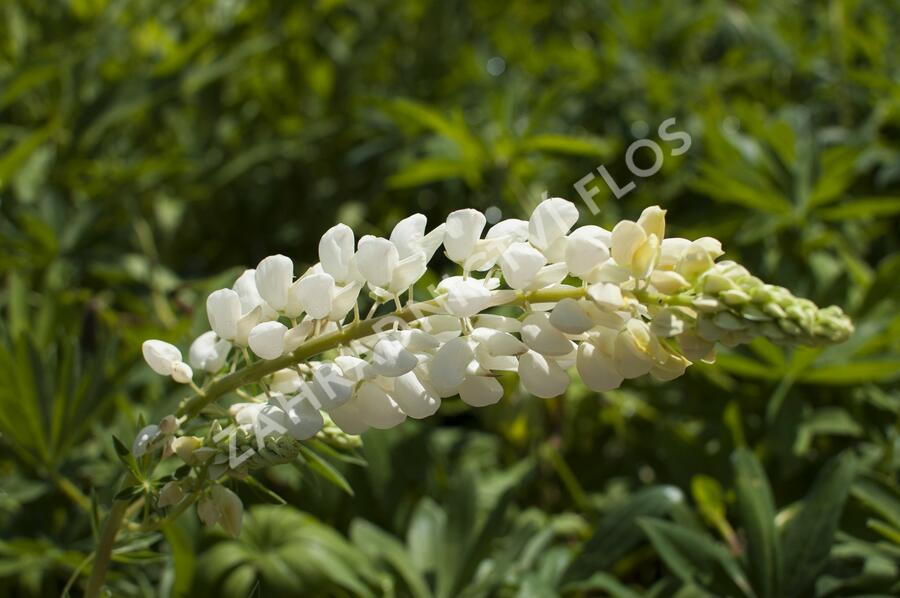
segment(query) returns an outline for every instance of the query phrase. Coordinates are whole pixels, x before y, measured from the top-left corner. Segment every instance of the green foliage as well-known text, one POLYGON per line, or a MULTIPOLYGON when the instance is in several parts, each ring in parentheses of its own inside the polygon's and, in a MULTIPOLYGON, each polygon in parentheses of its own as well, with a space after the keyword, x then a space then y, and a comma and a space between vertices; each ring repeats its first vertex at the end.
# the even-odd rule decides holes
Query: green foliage
MULTIPOLYGON (((823 304, 837 303, 853 316, 857 331, 847 343, 825 349, 785 350, 761 339, 665 385, 637 381, 598 397, 575 382, 566 397, 544 401, 525 395, 510 378, 501 404, 474 412, 449 399, 435 418, 365 435, 357 454, 310 442, 297 460, 232 486, 247 506, 245 529, 237 540, 202 531, 193 508, 146 534, 124 528, 115 545, 107 585, 113 596, 253 595, 358 596, 818 596, 900 594, 900 314, 900 135, 898 3, 873 0, 793 3, 623 0, 575 3, 398 0, 354 1, 8 0, 0 5, 0 538, 0 595, 43 596, 82 594, 103 520, 117 492, 136 501, 132 519, 152 524, 149 509, 164 482, 179 476, 166 461, 155 470, 128 450, 137 430, 176 409, 179 392, 139 363, 139 341, 150 336, 184 344, 201 327, 204 295, 271 252, 313 263, 319 234, 339 219, 366 233, 385 233, 397 219, 419 210, 435 222, 458 207, 499 208, 505 217, 521 217, 547 192, 579 201, 576 183, 585 179, 600 213, 582 208, 582 221, 607 226, 653 202, 663 205, 673 235, 720 237, 727 252, 759 276, 823 304), (664 150, 662 169, 647 179, 629 173, 625 151, 644 132, 664 150), (691 148, 676 157, 656 128, 669 117, 692 138, 691 148), (603 164, 620 187, 633 179, 636 189, 618 200, 596 171, 603 164)), ((634 160, 645 168, 653 157, 639 150, 634 160)))

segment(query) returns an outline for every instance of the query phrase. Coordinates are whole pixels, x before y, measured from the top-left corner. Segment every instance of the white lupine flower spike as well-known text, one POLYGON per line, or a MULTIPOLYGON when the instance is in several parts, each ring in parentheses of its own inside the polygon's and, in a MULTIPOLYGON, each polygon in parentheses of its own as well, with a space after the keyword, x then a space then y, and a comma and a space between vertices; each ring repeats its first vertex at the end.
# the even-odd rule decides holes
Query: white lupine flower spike
MULTIPOLYGON (((651 205, 635 221, 623 220, 609 230, 591 223, 577 228, 578 208, 561 197, 541 201, 529 218, 500 221, 483 234, 487 218, 476 209, 457 210, 429 232, 425 215, 415 214, 400 221, 386 238, 367 235, 359 238, 343 223, 326 230, 318 245, 318 262, 295 273, 293 260, 283 255, 269 256, 241 274, 231 289, 214 290, 205 303, 210 329, 191 343, 186 364, 178 347, 159 340, 146 340, 141 351, 151 370, 195 390, 174 415, 141 430, 131 449, 137 458, 162 448, 163 456, 174 454, 193 467, 206 467, 197 511, 206 525, 221 524, 232 536, 240 532, 241 499, 215 481, 224 474, 242 478, 252 469, 295 460, 304 442, 314 437, 352 447, 361 433, 435 415, 444 399, 455 397, 475 408, 501 402, 506 386, 500 378, 517 372, 522 389, 540 398, 553 398, 565 393, 572 375, 578 375, 590 390, 605 393, 646 375, 661 383, 679 376, 695 361, 712 362, 718 342, 730 347, 762 337, 781 344, 825 345, 844 341, 854 331, 851 321, 837 306, 822 309, 780 287, 766 284, 732 261, 717 261, 724 253, 715 238, 666 238, 665 210, 651 205), (415 302, 412 291, 440 246, 458 270, 441 279, 432 298, 415 302), (215 417, 207 436, 175 436, 186 422, 201 415, 215 417), (242 398, 217 409, 204 409, 218 399, 236 391, 242 398), (236 443, 215 433, 234 425, 236 443), (234 451, 250 456, 239 465, 232 462, 234 451), (205 381, 202 389, 192 382, 196 371, 205 381)), ((183 482, 161 491, 159 504, 170 505, 182 500, 183 482)))

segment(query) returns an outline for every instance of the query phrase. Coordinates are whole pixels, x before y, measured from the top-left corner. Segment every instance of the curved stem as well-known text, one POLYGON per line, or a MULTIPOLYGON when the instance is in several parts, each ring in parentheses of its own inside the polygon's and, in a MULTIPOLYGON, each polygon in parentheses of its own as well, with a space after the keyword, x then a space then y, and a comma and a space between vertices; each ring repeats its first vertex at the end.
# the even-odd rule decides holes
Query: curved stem
MULTIPOLYGON (((209 385, 204 394, 192 396, 180 405, 177 411, 177 416, 195 417, 204 407, 223 395, 251 383, 277 371, 305 361, 328 350, 371 335, 377 331, 390 329, 391 324, 400 320, 408 322, 427 315, 447 313, 442 309, 443 297, 431 300, 412 303, 400 310, 387 315, 355 321, 334 332, 315 337, 305 342, 292 352, 272 360, 260 360, 223 377, 209 385)), ((512 295, 512 299, 502 305, 521 305, 527 303, 554 302, 566 298, 578 298, 586 295, 586 288, 564 287, 530 292, 508 291, 512 295)))
POLYGON ((125 517, 129 502, 122 500, 116 500, 107 516, 96 551, 93 565, 86 589, 85 596, 89 598, 97 598, 100 594, 106 575, 111 557, 113 547, 116 537, 125 517))

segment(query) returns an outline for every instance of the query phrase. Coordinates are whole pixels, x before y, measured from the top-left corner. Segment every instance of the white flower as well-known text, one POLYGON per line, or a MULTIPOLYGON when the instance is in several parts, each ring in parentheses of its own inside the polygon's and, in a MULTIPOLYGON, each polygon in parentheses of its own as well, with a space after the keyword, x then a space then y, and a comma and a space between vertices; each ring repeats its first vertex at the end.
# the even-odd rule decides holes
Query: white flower
POLYGON ((301 309, 314 319, 322 319, 328 317, 332 311, 335 292, 335 280, 330 274, 322 272, 303 277, 296 282, 296 292, 301 309))
POLYGON ((565 251, 565 261, 569 270, 573 275, 581 277, 586 275, 609 259, 609 245, 611 241, 611 233, 598 226, 589 225, 578 228, 568 235, 565 251))
POLYGON ((416 371, 411 371, 393 379, 393 386, 391 395, 400 408, 406 415, 415 419, 422 419, 430 416, 437 412, 441 404, 441 400, 437 393, 427 381, 427 377, 419 375, 416 371))
POLYGON ((602 342, 595 344, 595 340, 583 342, 579 345, 576 360, 576 368, 582 380, 589 389, 595 392, 604 392, 616 389, 622 384, 624 378, 619 372, 615 365, 613 357, 601 348, 602 342))
POLYGON ((446 225, 442 224, 437 227, 427 234, 424 234, 428 219, 422 214, 415 214, 398 222, 393 229, 390 236, 390 241, 397 247, 399 256, 401 260, 418 253, 423 254, 426 263, 430 260, 444 239, 446 225))
MULTIPOLYGON (((301 394, 307 399, 309 403, 319 408, 330 411, 339 407, 351 399, 354 383, 350 376, 346 376, 342 370, 335 362, 312 363, 312 380, 304 385, 301 394)), ((365 366, 369 366, 363 360, 359 360, 365 366)))
POLYGON ((264 258, 258 265, 255 272, 255 283, 261 297, 276 311, 284 311, 288 302, 288 292, 293 280, 293 263, 291 259, 283 255, 278 254, 264 258))
POLYGON ((189 383, 193 377, 191 367, 181 361, 181 351, 174 346, 161 340, 148 340, 143 343, 142 352, 146 362, 157 374, 171 376, 176 383, 189 383))
POLYGON ((277 318, 277 313, 260 295, 256 285, 256 269, 247 269, 237 279, 232 288, 239 296, 241 308, 241 314, 248 314, 258 307, 260 307, 261 313, 261 320, 271 320, 277 318))
POLYGON ((491 289, 488 285, 496 286, 496 278, 489 281, 469 277, 453 276, 442 280, 438 285, 438 290, 447 292, 442 301, 446 310, 453 315, 460 317, 470 317, 490 307, 493 301, 491 289))
POLYGON ((400 341, 388 338, 384 338, 376 342, 372 352, 372 369, 379 375, 387 377, 397 377, 413 370, 418 362, 417 357, 407 350, 400 341))
POLYGON ((165 376, 171 375, 173 370, 174 365, 182 361, 182 356, 180 350, 175 346, 163 341, 157 340, 146 340, 142 345, 142 352, 145 360, 152 370, 158 374, 165 376))
POLYGON ((193 372, 190 366, 183 362, 178 362, 173 365, 172 378, 176 383, 186 384, 192 382, 193 372))
POLYGON ((638 319, 630 319, 623 330, 617 335, 615 343, 615 360, 616 368, 623 377, 629 379, 637 378, 650 372, 654 366, 654 350, 658 348, 658 341, 652 336, 649 326, 644 322, 638 319))
POLYGON ((553 360, 535 351, 528 351, 519 358, 518 374, 521 382, 525 389, 532 394, 541 398, 551 398, 563 394, 568 386, 569 378, 564 369, 553 360))
POLYGON ((492 226, 485 235, 485 239, 495 239, 504 238, 508 239, 510 243, 527 241, 529 234, 529 222, 524 220, 516 219, 507 219, 499 222, 492 226))
POLYGON ((236 338, 238 322, 241 317, 241 302, 238 293, 229 289, 222 289, 212 292, 207 299, 207 313, 210 325, 219 337, 232 341, 236 338))
POLYGON ((400 260, 398 248, 387 239, 366 235, 360 239, 356 256, 357 266, 361 274, 370 286, 384 288, 389 285, 400 260))
POLYGON ((263 359, 269 360, 279 358, 284 352, 284 339, 288 329, 284 324, 275 321, 261 323, 255 326, 251 331, 248 338, 250 349, 258 356, 263 359))
POLYGON ((458 393, 458 389, 466 377, 468 368, 475 358, 473 343, 467 337, 459 337, 448 341, 437 350, 428 367, 431 380, 437 391, 444 397, 452 396, 458 393))
POLYGON ((529 244, 524 242, 517 242, 512 244, 504 251, 499 260, 504 278, 509 286, 514 289, 524 289, 530 286, 541 269, 547 262, 546 257, 540 252, 529 244))
POLYGON ((443 243, 448 257, 453 261, 460 264, 464 263, 473 253, 486 223, 485 215, 475 209, 463 209, 451 213, 447 218, 443 243))
POLYGON ((365 380, 358 387, 355 395, 352 400, 356 404, 360 418, 369 426, 378 429, 387 429, 397 426, 405 420, 406 416, 395 401, 386 391, 373 381, 365 380))
POLYGON ((571 298, 565 298, 558 303, 553 309, 550 315, 550 322, 554 328, 568 334, 581 334, 594 327, 595 323, 588 314, 587 307, 583 303, 571 298))
POLYGON ((359 435, 366 431, 370 427, 363 419, 357 401, 351 400, 328 413, 334 423, 344 432, 351 435, 359 435))
POLYGON ((203 370, 212 373, 219 371, 223 366, 227 359, 231 347, 231 343, 224 339, 220 339, 214 331, 207 331, 199 336, 191 345, 189 351, 189 357, 188 361, 193 368, 203 370))
POLYGON ((357 281, 354 262, 355 249, 354 251, 355 239, 353 231, 347 226, 343 224, 338 224, 328 230, 321 238, 318 247, 319 257, 323 270, 334 278, 339 284, 357 281))
POLYGON ((264 405, 258 412, 256 422, 257 427, 262 420, 266 426, 279 428, 292 437, 298 440, 305 440, 313 437, 324 426, 324 420, 318 409, 302 396, 296 396, 288 398, 283 395, 276 393, 271 396, 268 404, 264 405))
POLYGON ((529 220, 529 240, 531 244, 541 250, 547 250, 561 238, 565 236, 578 219, 578 210, 574 204, 561 198, 551 198, 543 201, 536 207, 529 220))
POLYGON ((303 380, 298 372, 294 369, 288 368, 284 368, 273 373, 268 380, 268 386, 271 391, 287 395, 292 395, 298 392, 303 384, 303 380))
POLYGON ((523 322, 521 332, 523 342, 531 349, 543 355, 554 356, 562 356, 567 355, 575 349, 574 343, 568 339, 565 334, 553 326, 548 315, 542 312, 535 312, 528 315, 523 322))

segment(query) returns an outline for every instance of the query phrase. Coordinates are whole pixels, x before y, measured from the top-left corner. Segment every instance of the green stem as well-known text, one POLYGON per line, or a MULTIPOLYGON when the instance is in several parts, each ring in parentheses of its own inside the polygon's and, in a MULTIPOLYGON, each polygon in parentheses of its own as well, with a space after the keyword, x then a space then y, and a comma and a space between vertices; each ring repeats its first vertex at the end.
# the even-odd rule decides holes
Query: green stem
MULTIPOLYGON (((400 310, 388 315, 353 322, 334 332, 313 338, 303 343, 293 352, 272 360, 261 360, 227 375, 212 383, 205 391, 204 395, 195 395, 184 401, 177 411, 178 416, 194 417, 206 406, 221 396, 260 379, 279 370, 304 362, 313 357, 334 348, 371 335, 378 330, 389 329, 390 323, 399 320, 409 322, 425 315, 445 313, 441 308, 439 299, 412 303, 400 310)), ((514 299, 505 305, 520 305, 528 303, 554 302, 566 298, 581 298, 587 293, 585 288, 565 288, 541 290, 528 293, 517 292, 514 299)))
POLYGON ((114 543, 125 516, 129 502, 124 500, 116 500, 107 516, 96 551, 93 565, 85 593, 86 598, 95 598, 99 597, 108 569, 114 543))

